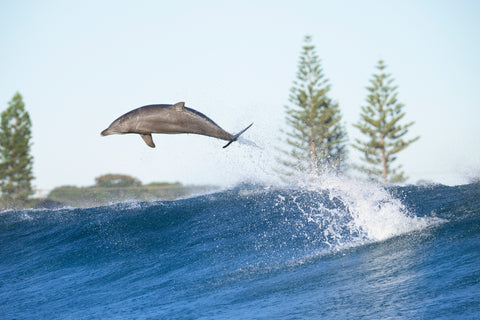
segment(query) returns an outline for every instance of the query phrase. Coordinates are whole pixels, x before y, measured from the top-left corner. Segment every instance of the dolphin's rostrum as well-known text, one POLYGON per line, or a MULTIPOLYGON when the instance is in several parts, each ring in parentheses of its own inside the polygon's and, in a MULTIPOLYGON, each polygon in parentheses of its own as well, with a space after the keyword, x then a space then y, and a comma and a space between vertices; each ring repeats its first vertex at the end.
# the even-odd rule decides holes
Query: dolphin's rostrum
POLYGON ((253 125, 253 123, 248 126, 237 134, 233 135, 225 131, 209 118, 203 114, 193 109, 186 107, 184 102, 179 102, 173 105, 164 104, 148 105, 133 110, 123 115, 114 121, 108 128, 101 132, 102 137, 113 134, 120 134, 135 133, 140 135, 148 146, 155 147, 151 134, 156 133, 173 134, 190 133, 208 136, 229 141, 224 147, 225 148, 238 139, 240 135, 253 125))

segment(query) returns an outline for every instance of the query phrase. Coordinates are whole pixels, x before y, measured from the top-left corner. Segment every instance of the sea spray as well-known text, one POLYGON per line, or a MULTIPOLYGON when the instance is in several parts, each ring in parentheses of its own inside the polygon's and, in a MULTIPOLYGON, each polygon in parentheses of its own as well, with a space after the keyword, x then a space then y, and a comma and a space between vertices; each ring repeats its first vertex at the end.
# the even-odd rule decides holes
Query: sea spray
POLYGON ((330 175, 332 176, 322 177, 313 187, 328 190, 330 198, 336 198, 343 202, 347 208, 353 219, 355 227, 362 231, 369 240, 377 241, 381 241, 393 236, 416 230, 422 229, 434 223, 442 222, 444 220, 426 217, 417 217, 414 213, 409 211, 400 199, 393 197, 387 188, 384 186, 368 182, 330 175))
MULTIPOLYGON (((323 233, 323 242, 331 248, 338 249, 345 245, 350 246, 355 243, 359 243, 375 241, 380 241, 409 232, 422 229, 432 225, 447 221, 442 219, 433 217, 418 217, 407 209, 400 199, 393 197, 385 186, 331 174, 326 174, 319 176, 309 176, 299 182, 292 190, 296 190, 301 196, 295 196, 290 200, 309 222, 315 222, 318 226, 318 232, 323 233), (315 194, 320 197, 315 200, 315 194)), ((281 196, 279 202, 285 202, 285 196, 281 196)))

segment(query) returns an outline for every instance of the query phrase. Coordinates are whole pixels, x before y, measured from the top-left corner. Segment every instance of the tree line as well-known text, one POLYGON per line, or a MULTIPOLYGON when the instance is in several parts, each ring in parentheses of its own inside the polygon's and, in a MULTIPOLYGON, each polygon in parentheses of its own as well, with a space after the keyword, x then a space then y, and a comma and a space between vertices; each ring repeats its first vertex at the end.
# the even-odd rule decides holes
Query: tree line
POLYGON ((172 200, 187 197, 196 194, 208 192, 216 189, 216 187, 207 185, 183 185, 177 182, 173 183, 159 182, 144 184, 138 179, 129 175, 119 174, 106 174, 95 178, 95 185, 85 187, 69 186, 62 186, 54 188, 48 195, 48 202, 40 204, 45 207, 60 207, 65 205, 79 207, 86 207, 104 205, 110 204, 114 201, 118 201, 137 200, 141 201, 164 200, 172 200))
POLYGON ((351 167, 362 173, 370 180, 382 183, 403 183, 408 179, 400 165, 395 165, 398 153, 420 138, 404 139, 414 122, 404 123, 405 112, 403 110, 404 105, 398 101, 398 92, 392 76, 385 71, 386 66, 383 60, 378 61, 377 71, 368 82, 366 104, 362 106, 358 122, 352 125, 362 133, 363 139, 356 139, 351 146, 362 153, 361 164, 349 165, 347 161, 347 134, 338 102, 334 101, 329 94, 331 86, 323 71, 320 60, 310 37, 306 35, 298 63, 297 79, 293 82, 288 100, 292 104, 285 106, 287 128, 285 141, 287 147, 283 149, 279 160, 283 166, 280 171, 285 180, 294 175, 307 173, 317 175, 325 171, 344 172, 351 167))
MULTIPOLYGON (((328 170, 342 173, 351 167, 366 175, 368 179, 382 183, 398 183, 405 182, 407 178, 400 164, 396 166, 397 154, 420 138, 405 139, 406 135, 413 122, 405 123, 403 105, 398 99, 398 89, 391 74, 386 73, 385 61, 379 61, 367 87, 366 104, 362 106, 358 122, 352 125, 362 133, 363 139, 355 139, 351 146, 362 153, 361 164, 348 165, 347 157, 348 137, 339 104, 330 97, 330 83, 324 73, 311 36, 306 36, 300 55, 297 74, 290 91, 289 99, 290 105, 285 106, 287 130, 285 130, 285 146, 279 159, 282 166, 281 173, 285 180, 294 175, 307 173, 317 175, 328 170)), ((21 95, 17 92, 9 103, 8 107, 1 113, 0 128, 0 207, 12 207, 24 205, 34 193, 32 185, 33 175, 33 157, 31 153, 32 142, 31 121, 21 95)))

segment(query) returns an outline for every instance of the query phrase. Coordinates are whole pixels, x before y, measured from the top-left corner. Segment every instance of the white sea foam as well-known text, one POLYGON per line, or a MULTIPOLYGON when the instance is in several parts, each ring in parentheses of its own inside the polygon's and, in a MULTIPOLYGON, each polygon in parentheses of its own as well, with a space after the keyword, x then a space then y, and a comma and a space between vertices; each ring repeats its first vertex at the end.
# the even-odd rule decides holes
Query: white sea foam
MULTIPOLYGON (((335 199, 342 202, 346 210, 328 209, 339 219, 331 221, 332 225, 328 226, 326 230, 333 236, 341 237, 335 224, 342 216, 349 215, 345 218, 351 218, 351 222, 347 226, 351 232, 359 235, 367 240, 380 241, 405 233, 423 229, 433 224, 442 222, 440 219, 428 217, 417 217, 414 213, 410 212, 400 200, 395 198, 382 186, 370 183, 332 175, 325 175, 313 180, 311 178, 308 183, 304 183, 303 187, 311 191, 327 192, 331 200, 335 199)), ((321 214, 310 214, 310 218, 315 220, 318 224, 324 224, 323 218, 321 214)))

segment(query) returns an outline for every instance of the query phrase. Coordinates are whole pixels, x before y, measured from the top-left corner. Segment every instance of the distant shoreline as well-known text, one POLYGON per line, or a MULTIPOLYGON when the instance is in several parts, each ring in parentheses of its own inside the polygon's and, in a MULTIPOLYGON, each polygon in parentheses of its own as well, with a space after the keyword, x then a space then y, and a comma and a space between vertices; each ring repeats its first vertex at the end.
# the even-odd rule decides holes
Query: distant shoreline
POLYGON ((219 189, 219 186, 207 185, 183 185, 180 183, 152 183, 147 185, 124 187, 109 187, 91 186, 87 187, 67 186, 62 186, 55 188, 44 198, 34 198, 30 199, 24 203, 11 206, 0 205, 1 208, 6 209, 10 207, 17 208, 52 209, 66 207, 75 207, 82 208, 108 205, 116 202, 129 201, 153 201, 158 200, 169 201, 189 197, 198 194, 211 192, 219 189))

